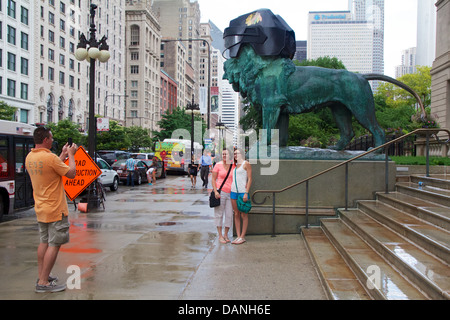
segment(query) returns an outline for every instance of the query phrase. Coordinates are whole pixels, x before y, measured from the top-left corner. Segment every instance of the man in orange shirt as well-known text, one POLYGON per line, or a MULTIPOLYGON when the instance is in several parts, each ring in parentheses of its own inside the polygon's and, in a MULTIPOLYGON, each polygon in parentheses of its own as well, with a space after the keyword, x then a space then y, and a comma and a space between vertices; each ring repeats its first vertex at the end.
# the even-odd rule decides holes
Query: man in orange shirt
POLYGON ((53 141, 53 135, 49 128, 43 127, 38 127, 34 132, 34 137, 35 147, 28 155, 25 161, 26 168, 30 176, 33 188, 33 194, 35 202, 35 210, 39 227, 40 237, 40 243, 38 247, 38 270, 39 276, 35 291, 38 292, 55 292, 65 290, 66 285, 56 285, 57 278, 50 276, 50 273, 55 263, 61 245, 69 242, 69 234, 68 207, 62 180, 62 176, 72 179, 76 176, 76 168, 74 156, 78 147, 74 144, 64 146, 59 157, 50 151, 53 141), (69 164, 68 166, 62 161, 68 156, 69 158, 69 164))

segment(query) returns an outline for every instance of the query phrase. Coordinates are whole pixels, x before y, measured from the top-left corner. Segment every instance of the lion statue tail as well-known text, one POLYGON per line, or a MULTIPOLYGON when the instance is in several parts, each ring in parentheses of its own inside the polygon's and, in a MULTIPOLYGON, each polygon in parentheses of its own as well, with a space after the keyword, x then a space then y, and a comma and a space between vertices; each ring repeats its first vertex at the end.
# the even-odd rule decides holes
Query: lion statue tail
POLYGON ((385 75, 372 73, 370 74, 364 74, 363 76, 366 80, 370 81, 371 80, 379 80, 389 82, 398 86, 404 89, 413 95, 416 99, 421 108, 422 112, 422 119, 426 119, 426 114, 424 106, 422 101, 417 93, 411 88, 407 85, 395 79, 385 75))

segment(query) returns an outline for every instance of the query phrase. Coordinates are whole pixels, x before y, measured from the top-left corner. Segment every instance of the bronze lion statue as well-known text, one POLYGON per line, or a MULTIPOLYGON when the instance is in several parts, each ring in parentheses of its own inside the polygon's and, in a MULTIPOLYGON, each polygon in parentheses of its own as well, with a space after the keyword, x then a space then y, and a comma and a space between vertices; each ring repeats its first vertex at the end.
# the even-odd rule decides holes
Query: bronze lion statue
POLYGON ((312 111, 316 108, 326 107, 330 108, 336 123, 340 131, 340 139, 332 149, 343 150, 354 136, 352 125, 352 115, 365 128, 372 133, 376 147, 385 143, 385 133, 378 123, 375 114, 375 107, 372 90, 367 80, 380 80, 392 82, 404 88, 419 98, 409 87, 387 76, 374 74, 364 75, 350 72, 346 70, 329 69, 317 67, 302 67, 296 66, 291 59, 295 50, 295 37, 293 32, 281 18, 272 14, 270 10, 262 9, 231 21, 230 27, 226 29, 224 34, 225 44, 231 55, 224 65, 224 74, 223 78, 228 80, 232 87, 251 103, 262 110, 263 129, 270 130, 276 128, 280 129, 280 146, 287 146, 289 114, 298 114, 312 111))

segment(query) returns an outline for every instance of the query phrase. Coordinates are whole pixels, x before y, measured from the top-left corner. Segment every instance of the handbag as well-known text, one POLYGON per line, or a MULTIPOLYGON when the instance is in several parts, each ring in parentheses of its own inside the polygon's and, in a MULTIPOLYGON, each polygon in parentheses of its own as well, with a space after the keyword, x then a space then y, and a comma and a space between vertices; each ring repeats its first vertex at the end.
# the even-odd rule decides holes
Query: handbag
POLYGON ((245 203, 242 196, 239 196, 239 193, 237 185, 236 176, 236 171, 235 169, 234 175, 234 179, 238 196, 237 201, 237 206, 239 211, 245 213, 249 213, 252 207, 252 205, 249 197, 245 203))
MULTIPOLYGON (((215 196, 215 194, 214 190, 212 190, 209 199, 209 204, 211 208, 215 207, 220 206, 220 197, 218 200, 215 196)), ((217 191, 220 193, 223 186, 228 177, 232 167, 232 164, 230 164, 230 167, 227 174, 220 187, 217 191)))

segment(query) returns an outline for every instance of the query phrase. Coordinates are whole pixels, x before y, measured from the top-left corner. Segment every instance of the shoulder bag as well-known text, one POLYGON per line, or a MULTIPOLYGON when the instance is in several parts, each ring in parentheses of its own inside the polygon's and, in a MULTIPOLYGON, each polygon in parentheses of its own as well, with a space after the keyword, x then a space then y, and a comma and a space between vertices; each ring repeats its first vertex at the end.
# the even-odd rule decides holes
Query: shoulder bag
POLYGON ((242 196, 239 196, 239 193, 237 185, 236 176, 236 171, 235 169, 234 175, 234 179, 236 187, 237 195, 238 193, 237 202, 237 206, 239 211, 245 213, 249 213, 252 207, 252 206, 249 196, 248 199, 246 202, 244 201, 242 196))
MULTIPOLYGON (((214 190, 212 190, 209 200, 209 204, 211 208, 215 207, 220 206, 220 197, 218 200, 215 196, 215 194, 214 190)), ((217 191, 220 193, 222 188, 228 177, 232 167, 232 164, 230 164, 230 167, 227 174, 220 187, 217 191)))

